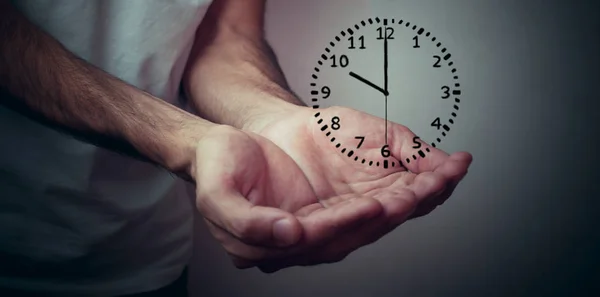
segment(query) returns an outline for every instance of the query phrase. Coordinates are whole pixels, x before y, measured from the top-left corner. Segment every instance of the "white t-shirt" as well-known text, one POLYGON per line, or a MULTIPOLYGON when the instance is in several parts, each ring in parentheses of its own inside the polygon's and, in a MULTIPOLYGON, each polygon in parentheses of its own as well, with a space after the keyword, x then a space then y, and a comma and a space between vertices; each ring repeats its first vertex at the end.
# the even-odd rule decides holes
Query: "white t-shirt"
MULTIPOLYGON (((191 256, 192 205, 187 197, 178 191, 182 183, 162 169, 80 141, 50 129, 0 105, 0 263, 0 288, 29 289, 55 293, 61 296, 110 296, 150 291, 167 285, 178 277, 191 256)), ((181 77, 195 34, 209 1, 200 0, 18 0, 13 2, 29 19, 54 37, 75 54, 115 76, 173 104, 177 104, 181 77)))

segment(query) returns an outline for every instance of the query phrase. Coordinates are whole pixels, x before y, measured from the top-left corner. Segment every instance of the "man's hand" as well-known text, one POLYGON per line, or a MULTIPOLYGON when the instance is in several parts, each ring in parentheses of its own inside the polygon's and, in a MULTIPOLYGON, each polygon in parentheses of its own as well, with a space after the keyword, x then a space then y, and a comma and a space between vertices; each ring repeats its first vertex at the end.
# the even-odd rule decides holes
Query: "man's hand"
POLYGON ((304 264, 319 262, 331 262, 340 260, 346 253, 321 253, 318 258, 297 258, 297 256, 344 237, 351 231, 374 220, 382 214, 383 208, 377 200, 351 195, 342 195, 330 198, 325 205, 320 203, 305 175, 291 158, 272 142, 251 132, 245 132, 226 126, 218 126, 209 130, 198 143, 195 165, 191 173, 197 184, 197 207, 205 219, 210 231, 229 253, 237 267, 245 268, 257 265, 268 265, 281 259, 295 259, 295 263, 304 264))
MULTIPOLYGON (((265 39, 263 30, 264 18, 264 0, 243 1, 214 0, 197 32, 197 36, 183 80, 184 89, 197 113, 214 122, 230 125, 258 134, 270 140, 266 142, 253 134, 244 138, 243 146, 267 153, 263 166, 247 165, 249 157, 232 156, 222 145, 217 160, 238 160, 240 167, 233 170, 212 166, 206 170, 216 176, 211 184, 220 185, 216 180, 223 180, 219 175, 251 176, 244 188, 236 184, 237 194, 213 194, 200 190, 198 199, 210 205, 216 205, 214 201, 229 201, 241 209, 254 210, 253 201, 259 201, 258 205, 280 207, 275 204, 265 204, 270 198, 244 200, 242 189, 255 188, 256 197, 270 197, 268 184, 287 194, 286 199, 303 201, 286 210, 294 213, 304 232, 300 241, 286 248, 274 248, 256 239, 268 239, 272 222, 284 214, 264 215, 265 221, 244 217, 237 222, 232 214, 221 222, 234 221, 243 233, 224 223, 217 228, 219 220, 209 218, 214 233, 231 253, 238 255, 237 266, 258 266, 264 271, 273 271, 295 265, 308 265, 338 261, 356 249, 376 240, 409 218, 426 214, 446 199, 466 172, 471 159, 469 154, 461 153, 450 156, 433 148, 426 158, 410 163, 408 170, 396 169, 369 168, 341 155, 317 129, 312 109, 299 106, 304 104, 291 92, 273 51, 265 39), (365 212, 355 217, 349 216, 343 225, 336 223, 337 208, 356 207, 365 202, 365 212), (310 199, 293 194, 312 192, 310 199), (328 223, 311 223, 318 217, 323 221, 328 223), (330 227, 330 235, 317 236, 309 234, 325 234, 330 227), (290 184, 295 184, 298 189, 288 190, 290 184), (288 184, 290 176, 294 177, 293 183, 288 184)), ((369 135, 360 151, 365 157, 379 156, 384 134, 384 120, 342 107, 320 110, 324 117, 336 115, 350 120, 344 130, 369 135)), ((413 134, 403 126, 392 124, 390 129, 391 140, 390 145, 393 157, 403 160, 411 148, 413 134)), ((345 143, 351 143, 356 135, 342 134, 335 136, 345 143)), ((203 214, 209 213, 208 207, 201 208, 203 214)), ((234 137, 218 141, 232 141, 234 137)), ((238 215, 245 213, 241 210, 234 213, 238 215)))
MULTIPOLYGON (((297 111, 284 117, 268 117, 250 124, 245 127, 269 139, 283 149, 299 166, 314 190, 317 198, 324 206, 335 205, 343 197, 374 200, 385 210, 381 215, 365 224, 317 249, 307 251, 301 256, 296 255, 285 260, 273 261, 264 268, 270 271, 293 265, 317 264, 322 255, 336 254, 345 255, 360 247, 373 242, 408 219, 427 214, 447 199, 452 193, 455 187, 466 174, 472 159, 469 153, 458 153, 451 155, 427 145, 431 152, 423 158, 404 165, 408 168, 398 167, 388 168, 370 167, 355 161, 340 153, 322 133, 314 119, 314 110, 298 106, 297 111)), ((374 160, 381 159, 380 149, 385 137, 382 119, 351 109, 339 107, 333 107, 320 110, 322 118, 332 118, 336 115, 345 120, 344 127, 335 136, 343 144, 353 143, 355 134, 368 135, 358 152, 362 157, 374 160)), ((414 153, 412 140, 415 135, 406 127, 392 123, 389 131, 390 135, 389 142, 392 161, 404 160, 414 153)))

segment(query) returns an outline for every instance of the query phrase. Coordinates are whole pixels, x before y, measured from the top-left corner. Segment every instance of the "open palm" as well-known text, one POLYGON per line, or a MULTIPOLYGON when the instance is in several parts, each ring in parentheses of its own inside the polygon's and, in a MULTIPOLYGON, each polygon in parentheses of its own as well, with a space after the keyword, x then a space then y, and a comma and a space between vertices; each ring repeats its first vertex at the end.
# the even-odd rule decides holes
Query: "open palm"
POLYGON ((362 223, 342 236, 338 236, 327 243, 306 251, 304 256, 298 255, 285 259, 279 258, 271 263, 261 266, 262 270, 273 271, 289 266, 318 264, 324 262, 339 261, 358 248, 375 241, 408 219, 427 214, 449 197, 454 188, 467 172, 472 157, 467 153, 457 153, 450 156, 442 151, 425 144, 420 149, 429 151, 425 158, 412 159, 410 163, 398 162, 414 155, 413 142, 414 133, 404 126, 388 122, 388 141, 390 154, 387 158, 388 166, 384 169, 381 149, 386 137, 385 120, 349 108, 332 107, 319 110, 319 117, 330 121, 335 116, 345 120, 338 130, 320 130, 325 123, 318 124, 315 115, 317 111, 307 108, 300 108, 295 112, 280 118, 271 118, 255 131, 275 144, 291 157, 302 171, 313 190, 318 203, 302 209, 295 214, 302 216, 310 216, 328 209, 356 200, 370 201, 381 206, 382 212, 376 217, 362 223), (365 136, 364 141, 357 150, 357 135, 365 136))
MULTIPOLYGON (((352 109, 341 107, 332 107, 318 110, 320 116, 314 117, 317 111, 304 107, 294 114, 274 120, 263 126, 259 133, 283 149, 298 165, 304 173, 315 192, 316 196, 324 207, 335 205, 354 198, 374 200, 381 204, 384 213, 374 220, 350 232, 342 239, 336 238, 335 243, 321 247, 322 253, 338 255, 340 260, 357 248, 375 241, 408 219, 425 215, 442 203, 451 195, 455 187, 466 174, 472 159, 470 154, 463 152, 449 155, 424 143, 420 149, 428 152, 425 158, 411 159, 415 152, 413 140, 415 136, 408 128, 399 124, 388 122, 387 141, 390 153, 387 168, 383 167, 382 144, 386 143, 386 125, 383 119, 352 109), (340 118, 340 130, 321 130, 323 126, 335 117, 340 118), (366 137, 358 150, 357 134, 366 137), (410 157, 412 162, 398 162, 410 157), (325 120, 320 124, 316 124, 319 117, 325 120)), ((297 264, 292 260, 288 265, 297 264)))
POLYGON ((467 153, 458 153, 451 156, 424 143, 420 149, 429 151, 425 158, 412 159, 415 152, 413 140, 415 136, 407 127, 394 123, 388 122, 387 141, 391 155, 387 158, 382 157, 382 147, 386 140, 385 121, 380 118, 348 108, 340 107, 331 107, 319 110, 319 118, 329 120, 337 117, 341 119, 339 130, 326 129, 322 132, 321 128, 325 123, 318 125, 315 116, 316 111, 304 109, 291 116, 273 122, 263 128, 259 133, 279 146, 296 161, 313 187, 317 196, 324 205, 349 197, 359 196, 382 199, 389 197, 412 200, 426 200, 416 212, 422 214, 427 212, 447 198, 455 185, 465 175, 472 157, 467 153), (356 135, 363 135, 364 139, 359 149, 356 135), (384 158, 388 162, 388 169, 383 166, 384 158), (410 164, 404 161, 408 156, 411 160, 410 164), (326 137, 326 132, 332 132, 326 137), (338 142, 341 146, 335 147, 338 142))

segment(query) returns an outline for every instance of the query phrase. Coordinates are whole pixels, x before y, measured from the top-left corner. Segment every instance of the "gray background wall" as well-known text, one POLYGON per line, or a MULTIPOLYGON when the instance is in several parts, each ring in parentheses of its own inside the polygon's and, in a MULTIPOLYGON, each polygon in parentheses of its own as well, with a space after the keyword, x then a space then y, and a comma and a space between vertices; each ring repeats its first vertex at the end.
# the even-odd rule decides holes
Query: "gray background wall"
POLYGON ((378 1, 338 0, 270 0, 267 31, 293 89, 305 99, 311 70, 323 47, 340 30, 362 19, 375 16, 411 19, 438 35, 452 50, 460 69, 468 103, 461 112, 461 122, 442 147, 446 151, 466 150, 473 153, 475 160, 469 174, 450 201, 427 217, 407 223, 383 239, 354 253, 341 263, 308 268, 294 268, 267 275, 255 270, 237 270, 229 262, 225 254, 198 220, 196 230, 196 249, 191 270, 190 284, 195 296, 591 296, 594 288, 600 293, 600 233, 597 229, 599 191, 597 141, 600 113, 600 9, 594 1, 490 0, 382 0, 378 1))

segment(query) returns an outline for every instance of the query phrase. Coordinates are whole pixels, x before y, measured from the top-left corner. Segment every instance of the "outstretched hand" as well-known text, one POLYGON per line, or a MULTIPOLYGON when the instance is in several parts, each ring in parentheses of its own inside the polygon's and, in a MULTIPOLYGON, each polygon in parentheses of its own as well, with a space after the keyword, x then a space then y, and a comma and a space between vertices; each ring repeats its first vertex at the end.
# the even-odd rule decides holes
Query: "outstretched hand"
MULTIPOLYGON (((191 171, 196 183, 196 204, 208 225, 210 231, 230 255, 236 266, 242 268, 275 263, 280 259, 290 259, 344 235, 381 214, 382 210, 380 204, 368 199, 349 199, 345 197, 336 201, 331 200, 326 207, 320 203, 305 175, 291 158, 277 146, 267 139, 251 132, 245 132, 226 126, 217 126, 207 133, 199 142, 196 149, 196 161, 191 171)), ((336 255, 324 255, 318 262, 329 262, 338 260, 336 255)))
MULTIPOLYGON (((472 159, 471 155, 463 152, 450 155, 426 144, 420 149, 429 151, 425 157, 394 167, 372 166, 358 162, 344 154, 331 141, 331 137, 326 137, 315 120, 315 110, 300 107, 296 113, 279 118, 271 118, 255 123, 255 131, 278 146, 293 159, 309 183, 318 201, 326 208, 342 203, 347 200, 362 200, 377 205, 383 212, 358 226, 350 232, 330 240, 317 248, 306 250, 301 254, 259 265, 263 270, 274 271, 288 266, 317 264, 330 259, 339 260, 358 248, 375 241, 408 219, 427 214, 447 199, 460 181, 466 174, 472 159)), ((344 127, 335 132, 336 141, 346 145, 356 143, 356 134, 365 135, 364 143, 355 152, 362 159, 383 161, 380 148, 386 141, 385 120, 348 108, 338 107, 320 109, 320 118, 331 119, 336 116, 347 121, 340 124, 344 127)), ((388 122, 387 141, 391 155, 387 161, 397 164, 415 154, 413 139, 415 135, 405 126, 388 122)), ((300 212, 305 215, 311 212, 311 207, 300 212)))

